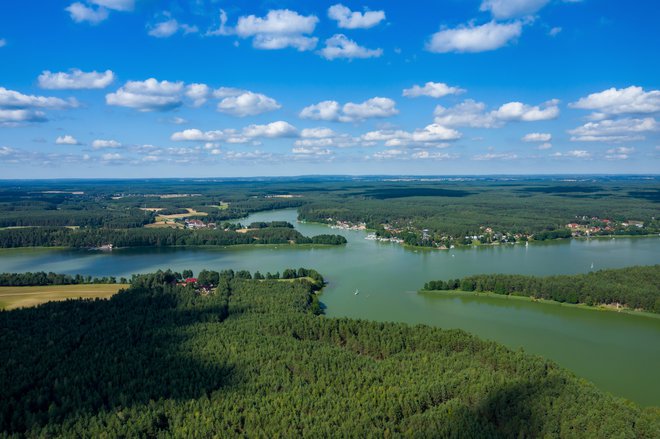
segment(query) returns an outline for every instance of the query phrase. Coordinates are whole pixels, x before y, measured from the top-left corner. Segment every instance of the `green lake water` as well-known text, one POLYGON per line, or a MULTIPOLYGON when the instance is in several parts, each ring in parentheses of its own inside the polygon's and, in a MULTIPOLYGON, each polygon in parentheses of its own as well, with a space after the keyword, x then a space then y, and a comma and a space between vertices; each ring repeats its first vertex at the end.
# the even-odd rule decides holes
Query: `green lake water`
MULTIPOLYGON (((582 273, 599 269, 660 263, 660 238, 575 240, 547 243, 455 249, 445 251, 408 249, 396 244, 365 240, 366 233, 361 231, 332 230, 324 225, 297 223, 295 227, 307 236, 325 233, 340 233, 349 240, 346 246, 321 248, 282 246, 227 248, 209 248, 121 249, 108 252, 60 249, 9 249, 0 251, 0 272, 38 271, 123 276, 160 269, 243 269, 276 272, 288 267, 308 267, 318 269, 329 282, 321 297, 328 317, 346 317, 431 325, 446 328, 460 328, 478 336, 549 358, 606 390, 644 405, 660 406, 660 318, 534 302, 504 297, 445 294, 418 294, 417 290, 428 280, 454 278, 480 273, 511 273, 540 275, 582 273)), ((284 220, 296 224, 296 210, 288 209, 254 214, 240 222, 284 220)))

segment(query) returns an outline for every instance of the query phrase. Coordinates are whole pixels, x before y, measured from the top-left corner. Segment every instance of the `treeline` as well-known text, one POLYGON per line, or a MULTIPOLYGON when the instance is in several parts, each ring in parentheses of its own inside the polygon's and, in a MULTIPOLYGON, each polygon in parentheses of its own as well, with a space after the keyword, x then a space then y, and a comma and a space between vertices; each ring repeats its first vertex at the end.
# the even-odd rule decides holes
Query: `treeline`
MULTIPOLYGON (((58 285, 96 284, 113 284, 118 282, 117 278, 113 276, 95 277, 78 274, 74 275, 51 273, 42 272, 8 273, 0 273, 0 286, 35 286, 58 285)), ((119 279, 119 283, 128 283, 127 279, 123 277, 119 279)))
POLYGON ((455 290, 485 292, 531 297, 574 304, 581 303, 589 305, 606 305, 619 304, 632 309, 639 309, 660 314, 660 265, 601 270, 587 274, 567 275, 559 275, 543 277, 501 274, 489 274, 469 276, 461 279, 439 280, 427 282, 424 286, 424 290, 455 290))
POLYGON ((74 227, 113 228, 137 228, 153 222, 154 216, 152 212, 147 212, 137 209, 111 210, 113 209, 101 210, 96 206, 91 206, 81 210, 76 209, 56 210, 27 210, 5 211, 0 210, 0 227, 74 227))
POLYGON ((306 237, 296 230, 288 227, 269 227, 261 229, 253 230, 242 233, 231 231, 203 229, 198 230, 142 228, 134 229, 78 229, 56 228, 24 228, 0 230, 0 247, 5 248, 15 247, 56 246, 79 248, 92 248, 110 244, 116 247, 130 247, 153 246, 157 247, 172 246, 193 246, 220 245, 224 246, 244 244, 310 244, 341 245, 346 243, 346 239, 338 235, 322 235, 311 237, 306 237))
POLYGON ((172 284, 172 271, 134 277, 131 287, 107 300, 80 300, 50 303, 34 308, 0 312, 0 436, 33 437, 441 437, 657 437, 660 426, 658 410, 646 409, 616 398, 548 361, 475 338, 461 331, 315 316, 319 309, 310 281, 298 279, 291 282, 240 279, 235 271, 218 272, 218 285, 212 294, 198 294, 193 287, 172 284))

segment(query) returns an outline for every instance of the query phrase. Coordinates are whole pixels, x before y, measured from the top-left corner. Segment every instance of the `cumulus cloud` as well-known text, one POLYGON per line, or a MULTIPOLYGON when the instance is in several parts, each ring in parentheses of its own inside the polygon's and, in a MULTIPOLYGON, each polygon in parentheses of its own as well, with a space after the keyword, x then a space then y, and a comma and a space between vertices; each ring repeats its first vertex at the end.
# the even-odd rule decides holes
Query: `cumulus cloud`
POLYGON ((380 57, 383 53, 383 49, 369 49, 359 45, 354 41, 342 34, 336 34, 325 41, 325 47, 319 51, 319 54, 327 60, 332 60, 340 58, 352 59, 357 58, 371 58, 380 57))
POLYGON ((58 136, 55 141, 56 144, 61 145, 78 145, 80 144, 78 140, 74 137, 70 135, 66 135, 62 136, 58 136))
POLYGON ((447 141, 457 140, 461 137, 461 133, 453 129, 436 124, 430 124, 423 128, 411 132, 403 130, 379 130, 368 132, 361 136, 361 140, 365 142, 383 142, 386 147, 398 147, 413 144, 419 144, 445 147, 448 146, 447 141))
POLYGON ((97 139, 92 142, 92 145, 93 149, 119 148, 123 145, 122 144, 115 140, 97 139))
POLYGON ((203 131, 196 129, 189 129, 173 133, 171 137, 172 141, 190 141, 213 142, 224 141, 228 143, 246 143, 257 138, 271 138, 294 137, 298 134, 296 128, 287 122, 283 121, 277 121, 268 124, 260 125, 250 125, 244 128, 240 131, 232 129, 221 130, 203 131))
POLYGON ((71 98, 67 100, 59 98, 30 95, 26 95, 19 92, 0 87, 0 108, 7 109, 15 108, 19 109, 36 108, 60 109, 71 108, 76 108, 79 104, 75 99, 71 98))
POLYGON ((593 156, 591 153, 585 150, 572 150, 565 152, 557 152, 551 155, 552 157, 561 158, 568 158, 589 159, 593 156))
POLYGON ((605 157, 608 160, 625 160, 629 158, 631 154, 635 152, 635 147, 616 147, 618 148, 607 149, 605 157))
POLYGON ((616 120, 609 119, 596 122, 589 122, 568 132, 572 135, 571 141, 598 142, 616 142, 638 140, 644 140, 642 133, 660 130, 660 126, 655 119, 651 117, 645 118, 624 118, 616 120))
POLYGON ((4 109, 0 108, 0 126, 14 126, 30 122, 45 122, 47 119, 45 113, 41 111, 21 109, 4 109))
POLYGON ((308 157, 315 157, 328 156, 333 154, 331 150, 327 148, 315 147, 307 147, 299 146, 298 147, 294 147, 291 151, 294 155, 298 155, 308 157))
MULTIPOLYGON (((179 23, 175 18, 169 18, 150 27, 148 35, 158 38, 165 38, 169 37, 173 35, 179 31, 181 31, 185 34, 195 33, 198 32, 198 28, 194 26, 183 23, 179 23)), ((165 15, 169 17, 169 13, 165 15)))
POLYGON ((495 19, 506 19, 534 14, 546 5, 551 0, 483 0, 479 10, 484 11, 489 11, 495 19))
POLYGON ((292 47, 300 51, 311 50, 317 46, 318 38, 309 36, 313 33, 319 20, 315 15, 304 16, 287 9, 270 10, 264 18, 253 15, 239 17, 236 26, 232 28, 226 26, 227 16, 225 12, 221 11, 221 25, 219 29, 208 33, 210 35, 236 35, 242 38, 252 38, 253 47, 266 50, 274 50, 292 47))
POLYGON ((522 141, 527 142, 547 142, 551 141, 552 137, 553 136, 549 133, 529 133, 522 137, 522 141))
POLYGON ((528 122, 549 120, 559 117, 558 100, 551 100, 539 105, 534 106, 525 104, 520 102, 513 102, 505 103, 496 110, 490 112, 486 112, 486 107, 484 103, 473 101, 475 100, 467 100, 450 108, 446 108, 442 106, 437 106, 434 113, 436 123, 446 126, 466 126, 478 128, 495 128, 501 126, 505 123, 511 121, 519 121, 528 122))
POLYGON ((304 108, 299 115, 302 118, 307 119, 346 122, 355 122, 364 120, 370 118, 383 118, 392 116, 398 114, 396 107, 396 103, 392 99, 380 97, 375 97, 360 103, 347 103, 342 106, 336 101, 324 101, 304 108))
POLYGON ((28 95, 12 90, 0 87, 0 126, 14 126, 29 122, 43 122, 47 120, 46 115, 42 110, 47 109, 59 110, 78 107, 79 103, 74 98, 66 99, 51 97, 28 95))
POLYGON ((474 155, 471 160, 480 161, 504 160, 515 160, 519 158, 517 154, 511 153, 488 153, 486 154, 474 155))
POLYGON ((64 9, 69 13, 71 18, 74 22, 79 23, 87 22, 91 24, 97 24, 107 19, 109 14, 106 8, 95 8, 87 6, 79 2, 75 2, 64 9))
POLYGON ((103 72, 92 71, 90 72, 84 72, 79 69, 74 68, 66 72, 53 72, 46 70, 41 73, 38 78, 39 87, 46 89, 101 89, 106 87, 114 81, 115 77, 114 73, 110 69, 103 72))
POLYGON ((435 98, 440 98, 449 95, 458 95, 466 92, 466 90, 461 88, 450 86, 444 83, 426 82, 424 86, 414 85, 411 88, 403 89, 402 96, 414 98, 414 97, 427 96, 435 98))
POLYGON ((361 28, 366 29, 375 26, 386 18, 383 10, 375 11, 367 11, 363 13, 351 11, 349 8, 341 4, 335 4, 328 9, 328 17, 333 20, 337 21, 340 28, 353 29, 361 28))
POLYGON ((154 78, 150 78, 144 81, 129 81, 115 92, 106 95, 106 103, 109 105, 126 107, 136 109, 143 112, 156 111, 164 111, 173 109, 182 105, 182 93, 184 89, 183 82, 158 81, 154 78))
POLYGON ((436 152, 425 150, 421 150, 423 151, 418 151, 411 154, 411 158, 418 160, 449 160, 458 158, 458 155, 456 154, 444 152, 436 152))
POLYGON ((524 104, 520 102, 510 102, 503 105, 494 113, 494 117, 500 120, 509 121, 515 120, 520 121, 528 121, 526 122, 549 120, 557 118, 560 112, 558 105, 559 101, 555 99, 544 103, 542 106, 532 106, 524 104))
MULTIPOLYGON (((240 89, 224 87, 214 90, 206 84, 196 83, 186 85, 182 82, 159 81, 153 78, 142 81, 128 81, 115 92, 106 95, 106 104, 132 108, 142 111, 167 111, 181 106, 185 102, 194 107, 198 107, 205 104, 209 99, 220 99, 217 106, 218 111, 238 116, 255 115, 280 108, 279 104, 273 99, 262 94, 240 89)), ((179 118, 178 124, 184 120, 179 118)))
POLYGON ((577 102, 569 104, 570 107, 580 109, 593 110, 606 115, 641 114, 655 113, 660 112, 660 90, 655 90, 645 91, 642 87, 634 86, 620 89, 612 88, 596 93, 591 94, 578 100, 577 102))
POLYGON ((243 135, 251 138, 262 137, 269 138, 292 137, 297 134, 296 128, 287 122, 283 121, 278 121, 263 125, 249 125, 243 129, 243 135))
POLYGON ((522 29, 522 23, 518 21, 504 24, 493 21, 479 26, 472 24, 451 29, 443 29, 432 35, 430 40, 426 46, 427 50, 437 53, 458 52, 480 52, 494 50, 504 46, 521 35, 522 29))
POLYGON ((255 115, 279 109, 282 106, 275 100, 265 95, 248 91, 235 96, 230 96, 223 99, 218 103, 217 108, 218 111, 236 116, 242 117, 255 115))
POLYGON ((486 113, 486 104, 469 99, 450 108, 447 108, 439 105, 435 109, 434 114, 436 123, 446 126, 464 126, 478 128, 491 128, 498 126, 498 122, 490 113, 486 113))

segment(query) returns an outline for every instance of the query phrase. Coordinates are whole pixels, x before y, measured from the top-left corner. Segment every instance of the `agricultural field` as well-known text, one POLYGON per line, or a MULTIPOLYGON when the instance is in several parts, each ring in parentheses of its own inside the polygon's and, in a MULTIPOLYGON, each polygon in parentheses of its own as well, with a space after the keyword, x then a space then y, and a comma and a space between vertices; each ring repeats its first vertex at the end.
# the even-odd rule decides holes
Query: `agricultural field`
POLYGON ((40 286, 12 287, 4 286, 0 287, 0 309, 4 309, 8 310, 13 309, 37 306, 47 302, 81 298, 86 299, 100 298, 106 299, 116 294, 119 290, 128 286, 125 284, 84 284, 80 285, 52 285, 40 286))

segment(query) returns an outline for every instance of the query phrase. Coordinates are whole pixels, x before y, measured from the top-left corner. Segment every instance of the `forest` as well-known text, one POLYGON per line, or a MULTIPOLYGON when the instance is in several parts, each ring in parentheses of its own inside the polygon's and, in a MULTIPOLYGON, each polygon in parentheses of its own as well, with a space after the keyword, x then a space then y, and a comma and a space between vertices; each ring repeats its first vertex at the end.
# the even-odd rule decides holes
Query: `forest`
POLYGON ((43 227, 25 227, 0 230, 0 248, 25 247, 45 247, 54 246, 78 248, 95 248, 110 244, 116 247, 136 247, 151 246, 155 247, 178 246, 190 246, 258 244, 299 244, 342 245, 347 242, 343 236, 326 234, 310 237, 306 237, 291 227, 270 227, 248 230, 244 234, 231 230, 223 230, 203 229, 199 230, 164 228, 143 228, 121 229, 93 228, 76 229, 43 227))
MULTIPOLYGON (((93 246, 110 237, 104 230, 113 230, 126 246, 135 245, 226 245, 250 242, 250 238, 231 235, 207 235, 185 232, 143 232, 145 226, 168 226, 161 220, 169 215, 183 215, 169 222, 170 227, 185 227, 183 217, 189 216, 212 228, 223 223, 223 229, 232 229, 228 224, 255 212, 286 208, 297 208, 301 220, 313 222, 363 224, 381 238, 395 238, 411 246, 446 248, 463 245, 496 244, 569 238, 574 235, 587 236, 650 235, 660 233, 660 178, 654 176, 534 177, 431 177, 427 178, 357 177, 327 176, 248 179, 142 180, 0 181, 0 246, 56 245, 46 241, 72 241, 74 246, 93 246), (55 230, 67 227, 86 231, 77 234, 55 230), (37 227, 44 229, 17 233, 14 229, 37 227), (567 228, 568 223, 578 223, 581 232, 567 228)), ((280 244, 284 238, 280 236, 267 238, 280 244)))
POLYGON ((600 270, 586 274, 566 275, 559 275, 543 277, 509 274, 489 274, 475 275, 457 279, 428 281, 424 286, 423 291, 444 291, 453 290, 487 292, 506 295, 522 296, 557 301, 562 303, 596 305, 619 305, 632 309, 660 313, 660 265, 600 270))
MULTIPOLYGON (((200 294, 191 286, 178 286, 171 271, 133 277, 130 287, 107 300, 76 300, 45 304, 40 307, 0 312, 0 435, 39 437, 374 437, 626 437, 651 438, 660 436, 660 411, 656 408, 642 408, 604 392, 547 360, 472 337, 463 331, 323 317, 312 283, 307 278, 288 280, 258 280, 227 270, 209 274, 219 283, 210 294, 200 294)), ((306 273, 291 269, 287 275, 306 273)))

